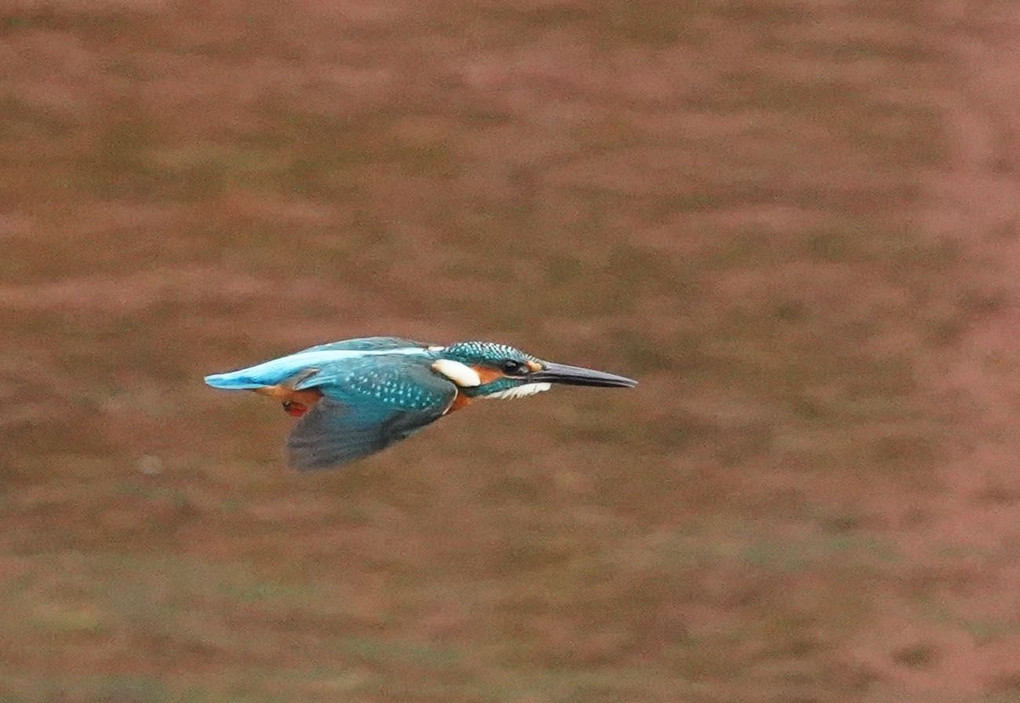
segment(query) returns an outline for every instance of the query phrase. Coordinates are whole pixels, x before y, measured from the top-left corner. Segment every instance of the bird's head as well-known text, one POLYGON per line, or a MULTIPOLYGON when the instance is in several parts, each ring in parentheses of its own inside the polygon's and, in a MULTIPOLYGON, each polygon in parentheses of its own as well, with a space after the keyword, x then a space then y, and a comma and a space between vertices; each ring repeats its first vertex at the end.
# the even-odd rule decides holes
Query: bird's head
POLYGON ((469 397, 513 398, 548 390, 551 384, 560 384, 605 387, 634 387, 638 382, 625 377, 584 368, 544 361, 507 345, 489 342, 470 341, 457 343, 437 350, 437 359, 433 366, 436 371, 446 376, 457 385, 463 394, 469 397))

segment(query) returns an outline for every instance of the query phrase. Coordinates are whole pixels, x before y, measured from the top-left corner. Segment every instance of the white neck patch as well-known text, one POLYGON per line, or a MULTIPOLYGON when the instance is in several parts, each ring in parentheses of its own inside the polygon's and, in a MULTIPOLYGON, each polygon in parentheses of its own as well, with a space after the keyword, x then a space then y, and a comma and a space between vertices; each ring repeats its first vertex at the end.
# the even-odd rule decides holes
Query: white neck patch
POLYGON ((523 397, 536 394, 550 389, 551 383, 530 383, 523 385, 514 387, 494 393, 482 396, 483 398, 504 399, 509 399, 523 397))
POLYGON ((481 385, 481 379, 477 371, 469 366, 457 361, 446 359, 439 359, 432 364, 431 368, 446 377, 459 387, 475 387, 481 385))

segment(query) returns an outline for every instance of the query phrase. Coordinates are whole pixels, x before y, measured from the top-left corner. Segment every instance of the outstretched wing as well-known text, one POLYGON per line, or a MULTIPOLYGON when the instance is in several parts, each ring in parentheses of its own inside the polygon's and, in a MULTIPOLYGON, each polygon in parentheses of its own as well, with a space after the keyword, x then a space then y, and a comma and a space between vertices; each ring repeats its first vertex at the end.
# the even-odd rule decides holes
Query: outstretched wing
POLYGON ((340 373, 332 373, 327 369, 299 383, 297 388, 316 388, 324 395, 297 424, 288 438, 290 464, 300 470, 315 470, 328 468, 355 460, 381 450, 409 436, 442 416, 456 397, 457 389, 453 383, 436 375, 426 366, 408 363, 402 359, 377 358, 371 363, 346 366, 340 373))

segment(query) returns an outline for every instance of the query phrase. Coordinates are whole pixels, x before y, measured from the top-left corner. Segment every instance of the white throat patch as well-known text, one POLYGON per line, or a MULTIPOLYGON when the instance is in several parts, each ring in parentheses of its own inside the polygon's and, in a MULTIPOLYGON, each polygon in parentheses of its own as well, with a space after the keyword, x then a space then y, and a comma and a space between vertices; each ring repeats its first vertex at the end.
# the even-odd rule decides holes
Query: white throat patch
POLYGON ((459 387, 475 387, 481 385, 481 379, 477 371, 469 366, 457 361, 446 359, 439 359, 432 364, 432 369, 446 377, 459 387))
POLYGON ((550 389, 551 383, 530 383, 483 396, 483 398, 504 399, 509 399, 523 397, 536 394, 550 389))

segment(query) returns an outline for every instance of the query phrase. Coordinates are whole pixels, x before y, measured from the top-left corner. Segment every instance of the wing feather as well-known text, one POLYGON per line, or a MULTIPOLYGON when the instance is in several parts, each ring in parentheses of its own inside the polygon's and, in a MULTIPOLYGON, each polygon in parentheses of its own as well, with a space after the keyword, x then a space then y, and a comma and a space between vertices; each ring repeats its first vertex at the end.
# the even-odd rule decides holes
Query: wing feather
POLYGON ((345 340, 317 345, 302 350, 298 353, 317 351, 332 351, 336 350, 359 351, 377 351, 416 348, 427 348, 427 344, 413 340, 396 337, 365 337, 345 340))
POLYGON ((317 385, 310 378, 307 382, 323 393, 323 397, 296 425, 288 439, 289 458, 291 465, 300 470, 320 470, 350 462, 381 450, 408 437, 442 416, 458 393, 455 385, 431 372, 427 367, 378 359, 373 363, 350 367, 341 375, 325 374, 331 382, 317 385))

